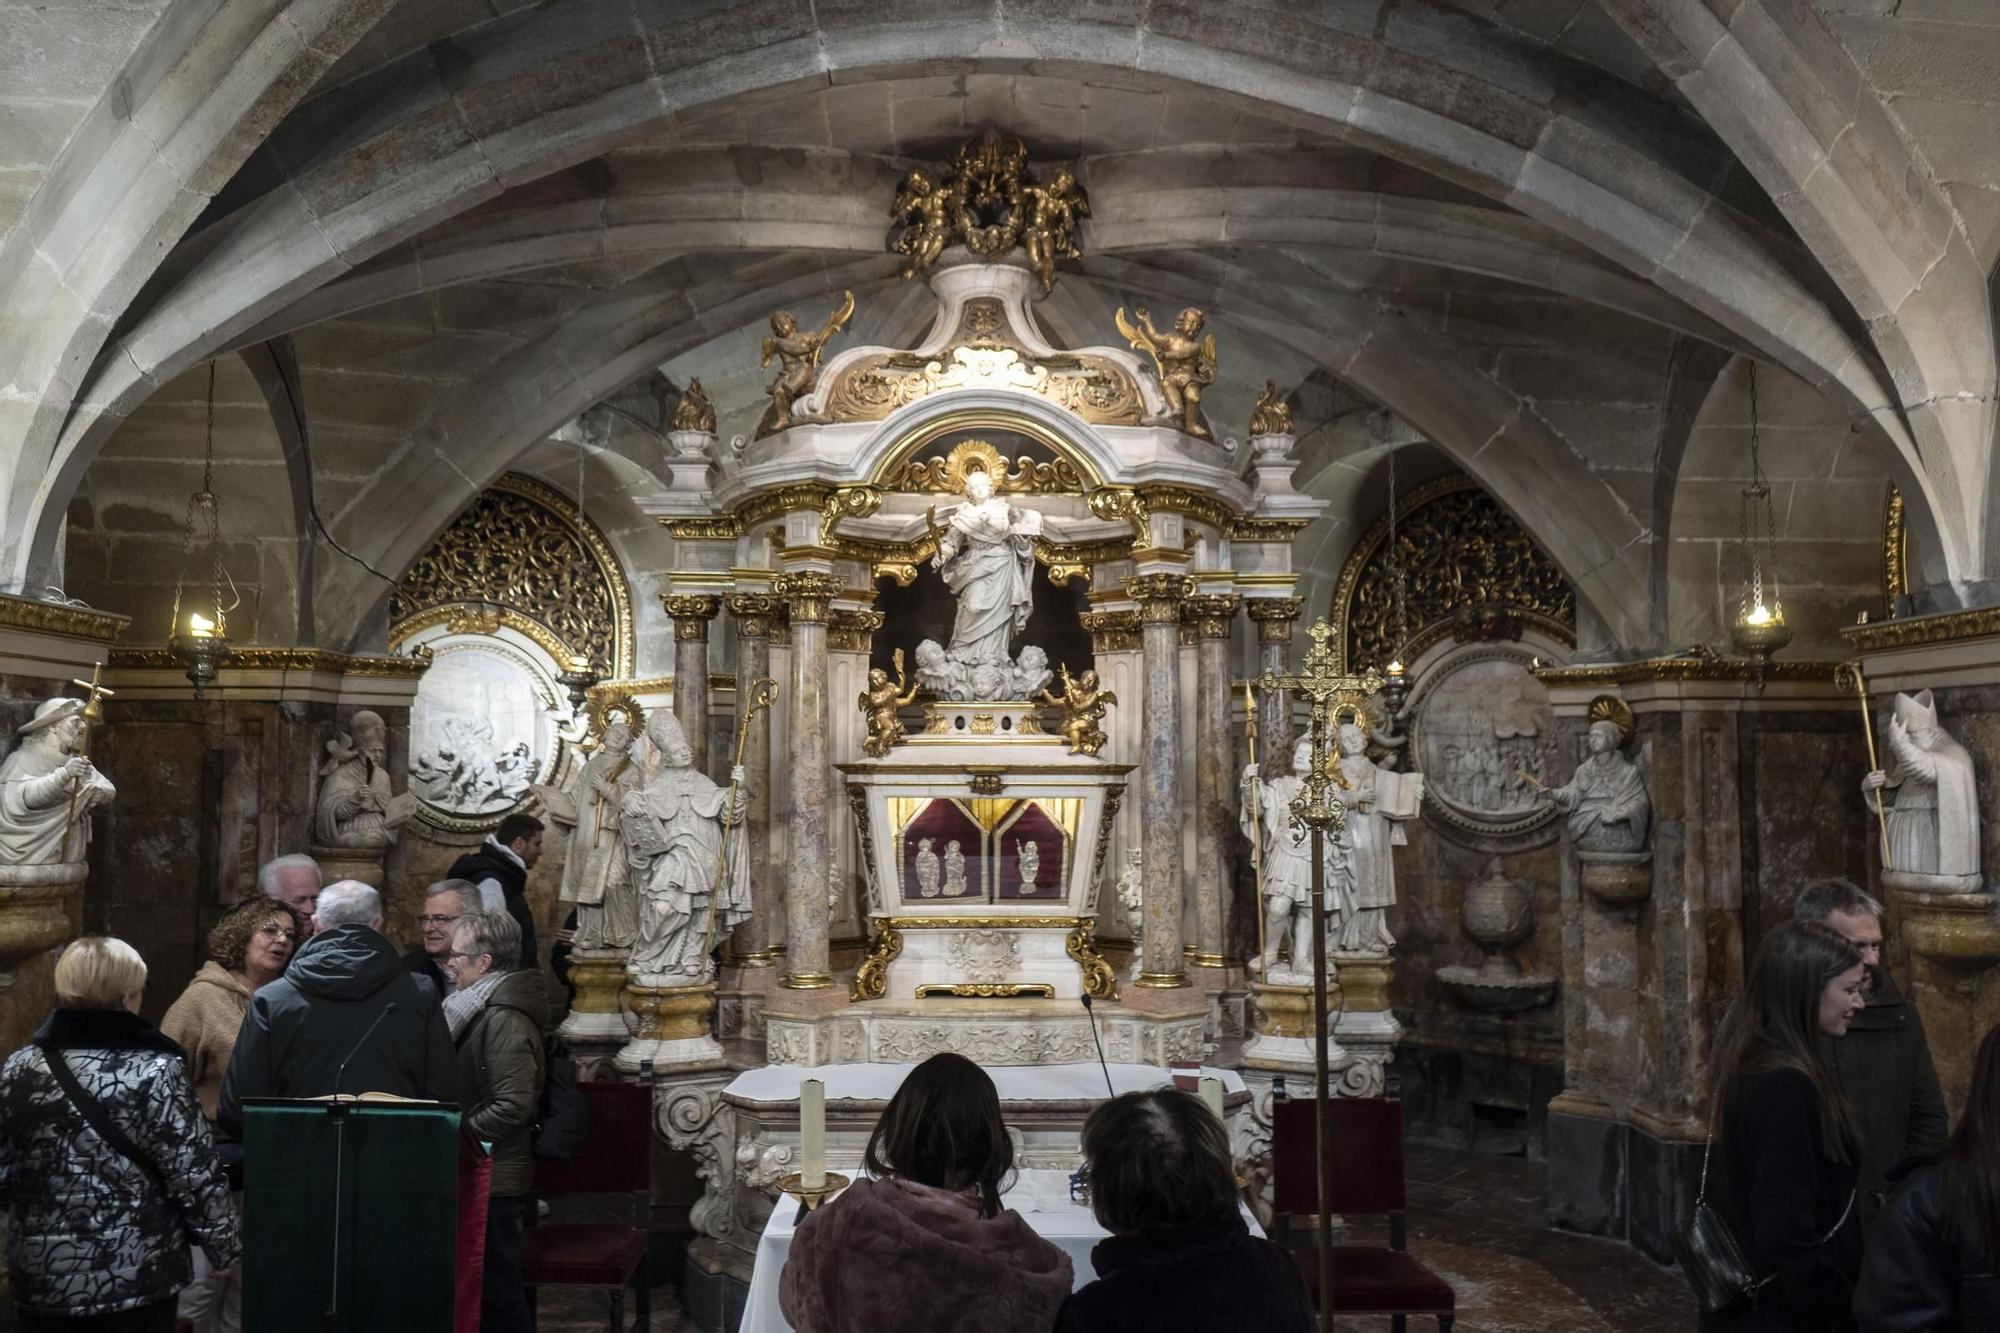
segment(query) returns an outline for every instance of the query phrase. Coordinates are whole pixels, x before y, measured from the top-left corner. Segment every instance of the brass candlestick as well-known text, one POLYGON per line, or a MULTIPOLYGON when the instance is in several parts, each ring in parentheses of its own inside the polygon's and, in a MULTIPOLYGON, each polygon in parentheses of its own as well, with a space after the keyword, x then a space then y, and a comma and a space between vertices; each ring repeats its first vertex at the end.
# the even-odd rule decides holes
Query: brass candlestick
POLYGON ((817 1208, 851 1183, 850 1178, 842 1173, 829 1171, 824 1174, 824 1184, 816 1189, 807 1189, 802 1185, 802 1173, 791 1173, 779 1179, 778 1188, 782 1193, 798 1202, 802 1210, 809 1212, 817 1208))

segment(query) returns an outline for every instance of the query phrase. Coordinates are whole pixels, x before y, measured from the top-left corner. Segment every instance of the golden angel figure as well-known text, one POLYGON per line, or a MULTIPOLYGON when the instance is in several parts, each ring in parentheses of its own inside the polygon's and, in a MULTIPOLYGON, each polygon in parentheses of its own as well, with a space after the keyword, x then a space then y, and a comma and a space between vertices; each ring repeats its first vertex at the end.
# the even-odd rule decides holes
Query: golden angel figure
POLYGON ((1116 704, 1117 698, 1113 691, 1099 688, 1096 671, 1087 668, 1079 678, 1072 678, 1064 663, 1060 668, 1061 695, 1044 690, 1041 699, 1062 709, 1061 730, 1069 746, 1069 754, 1097 755, 1108 738, 1100 725, 1109 705, 1116 704))
POLYGON ((759 437, 792 425, 791 407, 796 400, 810 393, 815 385, 822 350, 826 342, 848 322, 856 308, 852 291, 845 291, 842 303, 815 334, 800 333, 795 317, 788 311, 777 312, 771 318, 772 335, 763 339, 760 366, 767 366, 775 356, 781 363, 780 373, 769 388, 772 402, 758 430, 759 437))
POLYGON ((1145 308, 1134 310, 1139 324, 1135 327, 1121 306, 1114 317, 1119 330, 1134 349, 1145 350, 1153 357, 1170 413, 1181 418, 1183 432, 1201 439, 1212 438, 1202 419, 1199 406, 1202 389, 1214 381, 1216 370, 1216 347, 1214 335, 1201 336, 1206 316, 1197 308, 1183 309, 1170 332, 1163 334, 1155 328, 1145 308))
POLYGON ((893 685, 884 669, 872 668, 868 675, 868 687, 859 696, 859 706, 865 715, 869 734, 862 747, 865 753, 876 758, 884 757, 904 737, 904 728, 897 715, 897 709, 914 702, 920 687, 908 685, 902 649, 898 648, 892 656, 897 678, 893 685))
POLYGON ((909 257, 899 276, 908 280, 927 269, 936 261, 951 238, 953 227, 953 197, 950 190, 936 182, 927 170, 920 167, 909 171, 889 208, 892 219, 905 228, 895 240, 895 250, 909 257))
POLYGON ((1294 434, 1294 426, 1290 407, 1275 382, 1268 379, 1253 408, 1249 423, 1248 433, 1251 437, 1294 434))
POLYGON ((1048 186, 1028 185, 1022 190, 1027 213, 1023 236, 1030 263, 1045 293, 1051 288, 1058 258, 1081 258, 1074 234, 1082 218, 1090 215, 1088 202, 1069 168, 1055 169, 1048 186))

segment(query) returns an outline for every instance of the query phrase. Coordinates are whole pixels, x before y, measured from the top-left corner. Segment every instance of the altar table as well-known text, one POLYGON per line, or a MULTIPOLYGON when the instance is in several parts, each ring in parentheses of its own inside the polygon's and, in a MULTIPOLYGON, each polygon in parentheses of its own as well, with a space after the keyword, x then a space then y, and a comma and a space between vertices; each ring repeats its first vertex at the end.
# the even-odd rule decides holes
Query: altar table
MULTIPOLYGON (((1077 1287, 1095 1279, 1089 1251, 1107 1235, 1086 1207, 1069 1201, 1069 1171, 1023 1168, 1002 1201, 1022 1215, 1035 1230, 1071 1257, 1077 1287)), ((768 1066, 743 1072, 725 1091, 734 1104, 796 1102, 800 1080, 811 1077, 825 1081, 827 1101, 887 1102, 914 1065, 856 1064, 819 1067, 768 1066)), ((781 1197, 772 1211, 759 1240, 739 1333, 793 1333, 779 1306, 779 1280, 791 1247, 798 1207, 791 1199, 781 1197)), ((1005 1110, 1008 1104, 1094 1103, 1106 1100, 1105 1068, 1092 1064, 988 1067, 1005 1110)), ((1111 1086, 1119 1093, 1159 1087, 1171 1082, 1171 1071, 1154 1065, 1109 1064, 1111 1086)), ((1199 1075, 1222 1079, 1226 1103, 1247 1102, 1249 1092, 1238 1071, 1202 1068, 1199 1075)), ((1243 1215, 1254 1234, 1264 1234, 1246 1207, 1243 1215)), ((835 1160, 830 1166, 851 1176, 857 1172, 835 1160)))

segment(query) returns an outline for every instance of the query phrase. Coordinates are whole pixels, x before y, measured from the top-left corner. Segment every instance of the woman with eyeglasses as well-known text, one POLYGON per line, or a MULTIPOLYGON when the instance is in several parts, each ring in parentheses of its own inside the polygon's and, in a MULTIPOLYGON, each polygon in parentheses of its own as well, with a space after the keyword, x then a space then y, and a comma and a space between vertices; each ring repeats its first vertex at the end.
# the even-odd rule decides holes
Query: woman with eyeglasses
MULTIPOLYGON (((304 922, 289 904, 260 893, 234 906, 217 921, 207 936, 208 960, 162 1018, 159 1032, 181 1045, 202 1113, 213 1127, 221 1087, 253 992, 282 975, 304 932, 304 922)), ((196 1333, 235 1333, 240 1327, 240 1281, 234 1273, 217 1276, 210 1272, 204 1253, 194 1251, 194 1280, 180 1293, 178 1317, 193 1324, 196 1333)), ((218 1144, 226 1170, 240 1172, 241 1144, 218 1144)))
POLYGON ((1071 1260, 1000 1200, 1015 1160, 995 1086, 985 1071, 962 1055, 936 1054, 909 1072, 872 1132, 863 1158, 867 1174, 799 1224, 780 1282, 780 1308, 797 1333, 1047 1333, 1074 1280, 1071 1260))

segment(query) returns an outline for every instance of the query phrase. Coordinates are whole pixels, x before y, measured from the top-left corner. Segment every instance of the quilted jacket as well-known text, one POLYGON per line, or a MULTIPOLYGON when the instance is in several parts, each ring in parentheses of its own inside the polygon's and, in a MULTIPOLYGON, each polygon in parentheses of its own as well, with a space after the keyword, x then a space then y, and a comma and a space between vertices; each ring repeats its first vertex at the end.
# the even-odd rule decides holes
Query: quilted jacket
POLYGON ((187 1285, 191 1277, 188 1238, 199 1240, 215 1267, 234 1266, 241 1256, 238 1223, 208 1127, 196 1100, 181 1049, 144 1020, 122 1011, 57 1009, 35 1036, 52 1046, 164 1179, 171 1202, 142 1170, 97 1136, 53 1077, 39 1044, 21 1048, 0 1064, 0 1197, 8 1211, 7 1257, 16 1303, 34 1313, 71 1316, 107 1314, 162 1300, 187 1285))

